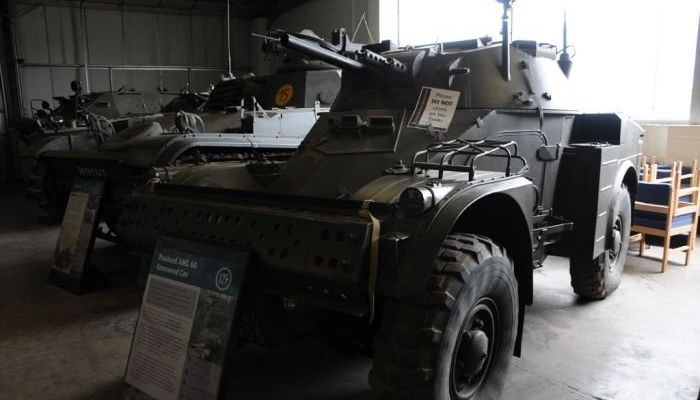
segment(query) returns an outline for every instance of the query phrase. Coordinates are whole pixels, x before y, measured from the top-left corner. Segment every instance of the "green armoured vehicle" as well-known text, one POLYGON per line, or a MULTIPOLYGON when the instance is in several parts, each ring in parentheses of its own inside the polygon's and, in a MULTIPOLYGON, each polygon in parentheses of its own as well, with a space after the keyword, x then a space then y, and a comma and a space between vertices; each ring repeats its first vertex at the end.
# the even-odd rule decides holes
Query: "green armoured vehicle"
MULTIPOLYGON (((244 337, 262 340, 283 334, 286 320, 299 308, 322 310, 315 314, 341 326, 355 326, 363 338, 373 340, 373 366, 369 379, 377 399, 494 399, 499 396, 513 355, 519 355, 525 307, 533 302, 533 269, 541 266, 548 253, 569 256, 573 290, 584 298, 603 299, 619 286, 630 232, 631 207, 637 186, 641 128, 629 119, 617 114, 587 114, 579 112, 567 84, 568 56, 557 62, 555 46, 531 41, 509 41, 507 17, 511 1, 504 1, 504 30, 501 44, 482 39, 394 49, 387 43, 347 49, 340 40, 323 44, 286 32, 278 32, 279 43, 344 69, 340 93, 329 113, 322 115, 286 167, 266 186, 255 185, 255 168, 240 169, 252 179, 238 179, 231 189, 159 185, 133 196, 117 224, 117 232, 130 246, 151 252, 160 236, 172 236, 251 253, 252 259, 242 320, 244 337)), ((312 329, 319 325, 308 319, 294 323, 312 329)))
POLYGON ((14 152, 17 156, 14 162, 22 180, 28 181, 37 159, 46 151, 80 151, 93 149, 100 143, 87 126, 87 115, 98 116, 108 120, 114 132, 119 132, 131 126, 163 117, 164 113, 173 113, 181 110, 194 112, 205 99, 206 94, 184 93, 134 92, 129 91, 103 92, 82 94, 78 81, 73 81, 71 86, 75 92, 71 97, 53 97, 60 104, 53 109, 47 101, 32 100, 32 118, 21 119, 12 130, 14 152))
MULTIPOLYGON (((60 222, 75 180, 80 176, 104 179, 106 183, 100 214, 102 225, 98 233, 103 239, 116 240, 113 230, 114 222, 120 211, 125 196, 155 178, 164 181, 193 165, 215 163, 208 167, 224 173, 229 167, 246 164, 250 160, 266 160, 271 163, 283 162, 294 152, 322 112, 326 111, 337 95, 340 84, 340 70, 330 65, 313 61, 284 63, 277 73, 269 76, 222 80, 213 90, 198 114, 182 112, 168 114, 133 125, 116 133, 111 124, 103 119, 90 118, 98 145, 95 149, 79 151, 44 151, 39 158, 29 186, 30 197, 36 199, 40 209, 40 219, 48 223, 60 222)), ((206 180, 192 184, 208 185, 206 180)))

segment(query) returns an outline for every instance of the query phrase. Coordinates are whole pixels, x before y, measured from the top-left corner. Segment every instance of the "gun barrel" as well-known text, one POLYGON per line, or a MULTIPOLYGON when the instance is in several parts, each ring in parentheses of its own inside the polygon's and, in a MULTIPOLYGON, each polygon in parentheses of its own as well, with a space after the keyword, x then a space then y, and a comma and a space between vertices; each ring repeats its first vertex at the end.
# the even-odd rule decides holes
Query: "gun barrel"
POLYGON ((293 36, 287 33, 280 36, 280 44, 285 47, 308 55, 317 59, 347 70, 351 70, 357 72, 362 72, 366 70, 367 66, 359 62, 332 51, 327 49, 322 48, 302 39, 293 36))

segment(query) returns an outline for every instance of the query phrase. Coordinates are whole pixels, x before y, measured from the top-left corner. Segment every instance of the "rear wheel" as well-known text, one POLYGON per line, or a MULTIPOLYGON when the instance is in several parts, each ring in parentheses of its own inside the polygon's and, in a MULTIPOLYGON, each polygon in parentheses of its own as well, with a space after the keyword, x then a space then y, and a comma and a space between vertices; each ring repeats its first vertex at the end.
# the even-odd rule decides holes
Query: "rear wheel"
POLYGON ((584 298, 595 300, 603 299, 616 290, 620 283, 626 260, 630 237, 631 219, 631 198, 627 187, 623 184, 618 188, 612 201, 609 213, 612 217, 606 238, 606 252, 596 259, 588 262, 571 259, 570 264, 571 284, 575 293, 584 298))
POLYGON ((486 237, 468 234, 455 234, 447 238, 433 264, 433 269, 424 295, 395 304, 388 304, 384 313, 381 329, 376 338, 374 347, 375 355, 373 368, 370 374, 370 383, 377 399, 431 399, 438 400, 495 399, 499 397, 512 359, 517 329, 518 313, 517 283, 513 271, 513 265, 503 249, 486 237))

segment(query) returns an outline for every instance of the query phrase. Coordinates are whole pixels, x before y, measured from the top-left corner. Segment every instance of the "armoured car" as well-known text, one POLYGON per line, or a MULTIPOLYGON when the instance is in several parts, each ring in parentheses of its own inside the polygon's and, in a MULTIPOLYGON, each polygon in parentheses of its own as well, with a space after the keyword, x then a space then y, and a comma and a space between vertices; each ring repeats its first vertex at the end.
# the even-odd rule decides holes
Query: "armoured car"
POLYGON ((365 338, 371 338, 374 361, 369 380, 377 399, 495 399, 500 393, 513 355, 519 355, 525 307, 533 302, 533 269, 540 267, 548 253, 569 256, 573 290, 585 299, 603 299, 619 286, 629 239, 631 206, 636 192, 641 130, 632 120, 616 113, 590 114, 579 112, 553 45, 521 40, 509 42, 508 17, 510 1, 504 1, 503 42, 495 44, 486 38, 395 49, 387 43, 346 50, 339 42, 319 44, 287 32, 279 32, 279 43, 344 68, 341 90, 330 112, 321 116, 285 168, 266 186, 257 185, 255 169, 240 169, 252 177, 225 189, 160 184, 132 196, 117 223, 117 233, 129 244, 150 253, 161 235, 210 243, 252 254, 244 315, 244 337, 273 336, 282 331, 282 314, 302 306, 317 309, 339 321, 352 321, 365 338))
POLYGON ((128 91, 112 92, 103 92, 84 94, 80 92, 79 82, 73 81, 72 88, 77 91, 70 97, 54 97, 59 104, 56 108, 51 108, 47 101, 32 100, 33 117, 20 120, 13 129, 15 139, 13 152, 18 155, 16 163, 22 179, 27 181, 38 157, 46 151, 79 151, 93 149, 99 144, 86 125, 86 115, 93 115, 102 117, 109 121, 115 133, 145 121, 161 118, 166 109, 175 112, 182 110, 190 111, 203 101, 203 96, 191 93, 132 92, 128 91))

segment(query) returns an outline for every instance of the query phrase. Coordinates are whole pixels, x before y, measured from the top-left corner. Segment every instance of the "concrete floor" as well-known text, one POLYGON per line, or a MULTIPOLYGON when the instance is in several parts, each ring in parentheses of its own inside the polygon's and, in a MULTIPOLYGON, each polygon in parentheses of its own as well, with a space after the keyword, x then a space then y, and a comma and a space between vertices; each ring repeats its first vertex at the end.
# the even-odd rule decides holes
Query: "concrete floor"
MULTIPOLYGON (((536 399, 697 399, 700 386, 700 265, 697 252, 690 267, 672 265, 667 273, 659 274, 659 262, 630 255, 622 285, 615 294, 604 302, 580 303, 570 289, 567 259, 551 257, 535 275, 536 302, 527 311, 522 358, 515 360, 503 398, 507 400, 536 399)), ((114 283, 109 289, 78 297, 48 284, 47 277, 58 230, 36 224, 34 206, 22 198, 20 186, 0 188, 0 399, 120 399, 123 388, 122 382, 140 296, 135 284, 134 261, 116 246, 100 242, 95 256, 112 267, 106 273, 114 283)), ((372 361, 362 355, 344 356, 310 340, 291 349, 273 350, 252 347, 242 348, 232 377, 233 399, 312 399, 351 400, 372 398, 366 379, 372 361)))

